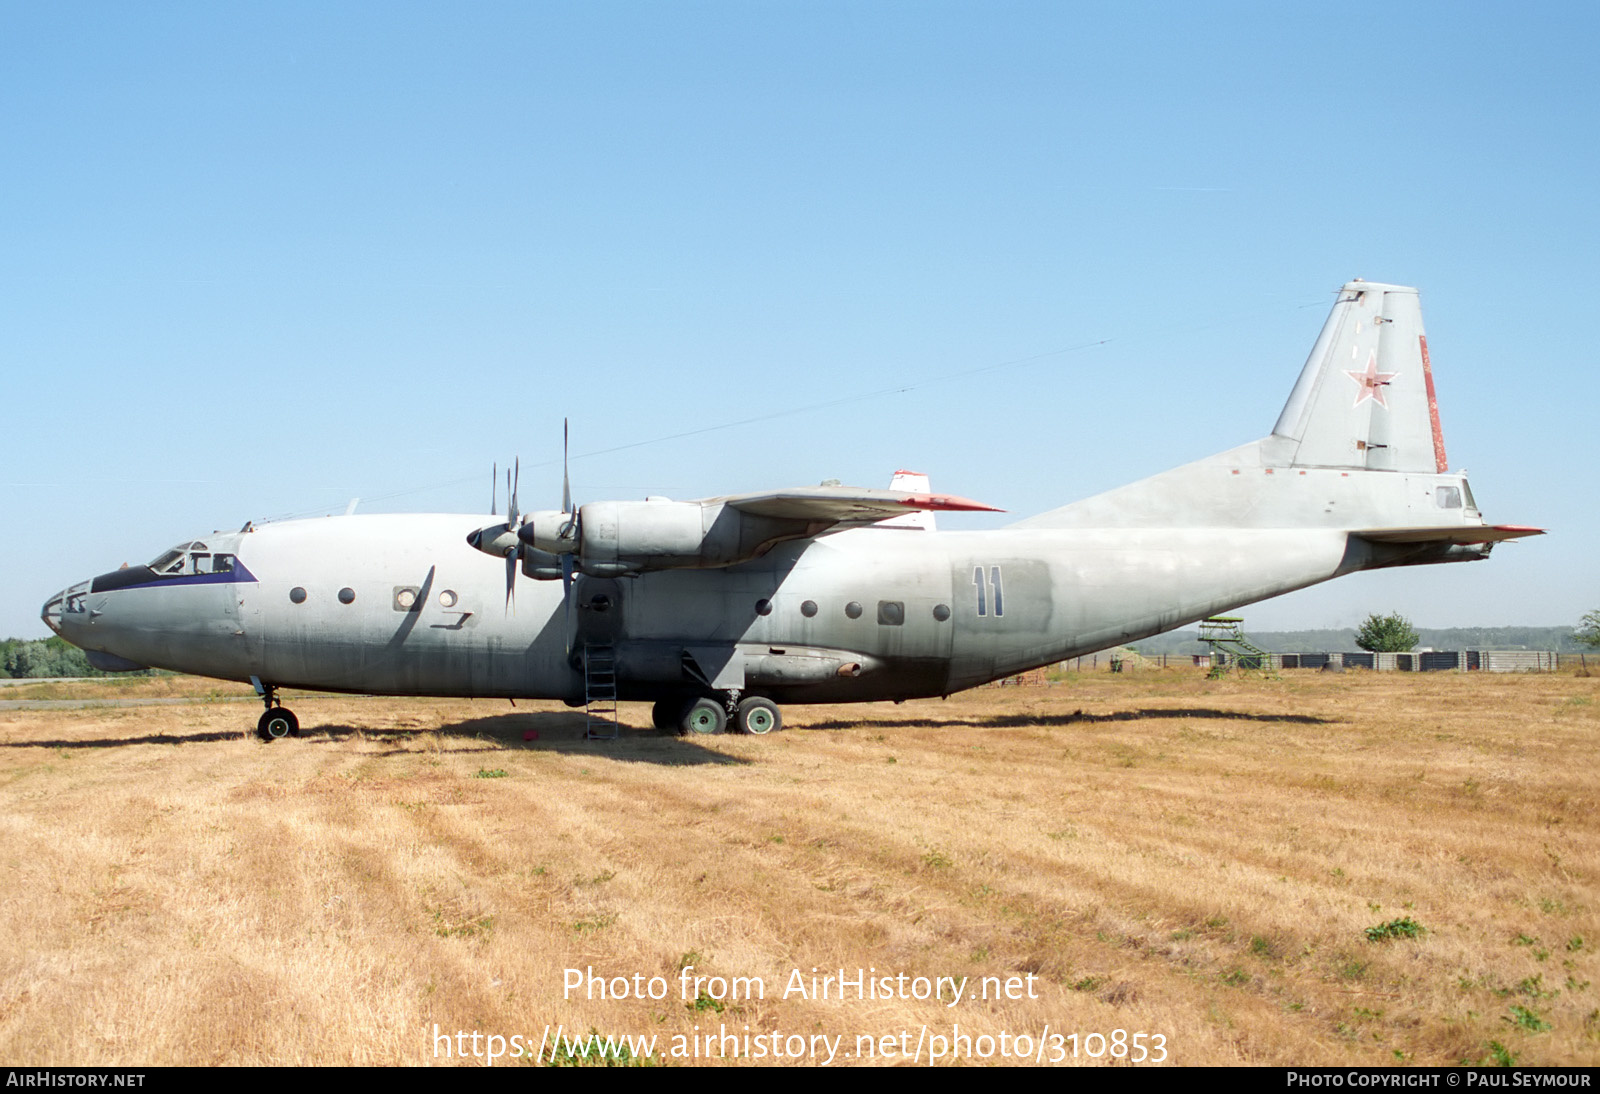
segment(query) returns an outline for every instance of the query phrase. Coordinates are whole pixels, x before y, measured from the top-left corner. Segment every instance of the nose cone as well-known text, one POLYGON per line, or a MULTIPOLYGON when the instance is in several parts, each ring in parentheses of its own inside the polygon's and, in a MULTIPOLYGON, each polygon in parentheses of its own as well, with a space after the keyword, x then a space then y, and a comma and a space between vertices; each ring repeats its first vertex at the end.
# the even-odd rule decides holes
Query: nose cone
POLYGON ((68 590, 63 590, 46 601, 41 611, 41 620, 57 635, 63 635, 61 620, 62 612, 68 590))
POLYGON ((117 622, 118 613, 112 608, 108 615, 109 601, 99 588, 109 575, 103 576, 68 587, 45 602, 41 611, 41 619, 55 634, 84 650, 91 666, 106 671, 129 671, 149 667, 144 664, 129 660, 107 649, 108 645, 121 646, 126 640, 126 628, 117 622))
POLYGON ((56 634, 76 644, 82 644, 75 635, 81 634, 80 626, 87 624, 88 615, 85 602, 91 590, 92 581, 84 581, 68 587, 46 601, 41 611, 41 619, 56 634))
POLYGON ((92 581, 84 581, 68 587, 46 601, 41 611, 41 619, 55 634, 80 647, 84 647, 90 616, 86 603, 92 589, 92 581))

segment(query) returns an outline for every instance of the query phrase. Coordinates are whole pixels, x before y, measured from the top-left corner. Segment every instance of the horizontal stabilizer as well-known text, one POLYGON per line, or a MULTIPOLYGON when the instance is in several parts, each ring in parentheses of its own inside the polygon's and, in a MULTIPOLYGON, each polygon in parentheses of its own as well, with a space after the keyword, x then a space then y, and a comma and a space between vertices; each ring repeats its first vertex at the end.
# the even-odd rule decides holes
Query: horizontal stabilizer
POLYGON ((1002 511, 993 507, 957 496, 864 488, 820 486, 765 493, 738 495, 722 499, 728 506, 753 515, 783 519, 831 522, 875 522, 912 511, 924 510, 945 511, 1002 511))
POLYGON ((1545 533, 1544 529, 1509 525, 1487 526, 1466 526, 1456 525, 1442 527, 1396 528, 1360 530, 1353 533, 1373 542, 1405 544, 1432 543, 1449 543, 1466 545, 1498 542, 1545 533))

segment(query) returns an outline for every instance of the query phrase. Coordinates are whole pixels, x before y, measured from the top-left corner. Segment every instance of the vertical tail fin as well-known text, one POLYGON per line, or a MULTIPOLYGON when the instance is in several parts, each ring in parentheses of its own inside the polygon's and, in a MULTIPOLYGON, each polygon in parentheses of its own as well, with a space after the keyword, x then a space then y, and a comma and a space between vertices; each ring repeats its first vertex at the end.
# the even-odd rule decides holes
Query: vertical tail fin
POLYGON ((1388 531, 1484 526, 1462 476, 1448 471, 1417 289, 1357 280, 1344 285, 1270 436, 1018 523, 1023 527, 1180 527, 1335 528, 1388 531))
MULTIPOLYGON (((879 522, 874 526, 880 528, 884 527, 930 531, 936 531, 935 514, 929 510, 917 510, 879 522)), ((931 490, 929 478, 926 474, 904 470, 896 470, 888 489, 919 494, 928 494, 931 490)))
POLYGON ((1448 469, 1417 289, 1355 280, 1343 288, 1272 433, 1290 453, 1290 466, 1434 473, 1444 474, 1448 469))

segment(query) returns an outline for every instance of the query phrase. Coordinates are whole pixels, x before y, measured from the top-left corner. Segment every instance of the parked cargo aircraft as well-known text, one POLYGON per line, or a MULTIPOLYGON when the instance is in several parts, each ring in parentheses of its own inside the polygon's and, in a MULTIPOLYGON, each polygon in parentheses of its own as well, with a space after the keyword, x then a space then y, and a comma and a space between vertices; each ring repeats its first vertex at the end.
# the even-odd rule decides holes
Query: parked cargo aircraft
POLYGON ((522 515, 512 501, 505 521, 467 515, 356 515, 265 524, 184 541, 145 566, 124 568, 69 587, 44 604, 43 620, 106 668, 158 667, 256 684, 266 707, 257 727, 263 739, 297 734, 299 721, 277 699, 279 687, 377 694, 561 699, 578 706, 597 696, 654 701, 656 726, 694 732, 768 732, 781 727, 779 704, 884 700, 944 695, 1048 663, 1154 634, 1361 569, 1485 559, 1495 543, 1540 530, 1484 523, 1463 473, 1448 470, 1416 289, 1356 280, 1344 286, 1270 436, 995 531, 936 531, 931 513, 988 507, 927 491, 926 481, 899 477, 890 491, 822 486, 688 501, 609 501, 522 515))

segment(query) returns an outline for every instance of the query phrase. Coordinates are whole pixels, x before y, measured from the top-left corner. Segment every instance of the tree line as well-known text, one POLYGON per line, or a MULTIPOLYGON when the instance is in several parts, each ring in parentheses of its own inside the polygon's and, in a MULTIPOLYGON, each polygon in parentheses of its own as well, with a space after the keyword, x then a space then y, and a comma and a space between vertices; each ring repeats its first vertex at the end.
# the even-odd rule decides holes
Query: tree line
POLYGON ((95 669, 90 665, 84 651, 61 638, 55 636, 46 639, 28 640, 15 638, 0 640, 0 678, 98 677, 112 674, 95 669))

